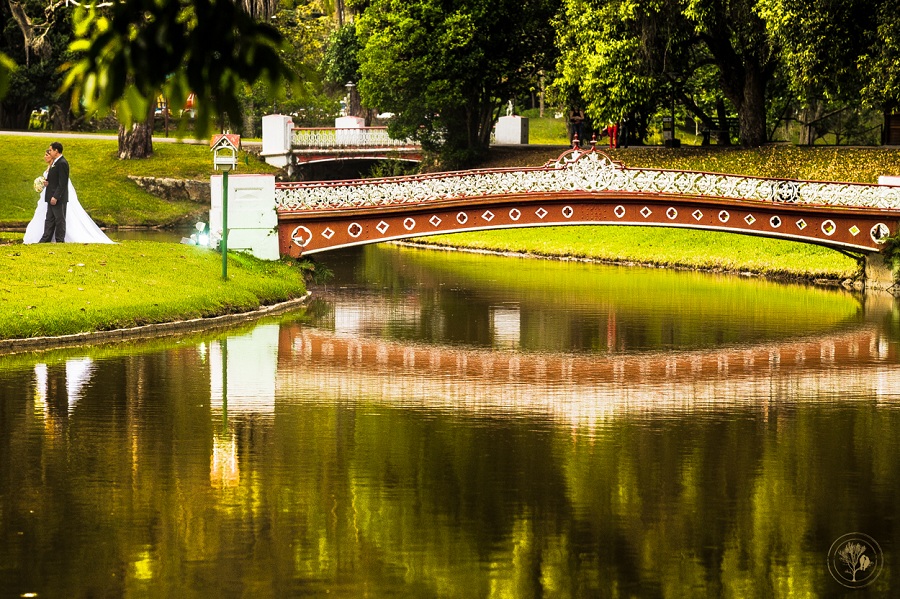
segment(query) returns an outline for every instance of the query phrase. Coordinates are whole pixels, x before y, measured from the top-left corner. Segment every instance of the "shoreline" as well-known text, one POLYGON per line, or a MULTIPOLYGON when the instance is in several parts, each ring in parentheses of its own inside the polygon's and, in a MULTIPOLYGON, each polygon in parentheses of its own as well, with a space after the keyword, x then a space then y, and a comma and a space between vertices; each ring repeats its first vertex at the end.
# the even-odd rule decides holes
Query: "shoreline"
POLYGON ((258 308, 252 311, 227 314, 211 317, 155 323, 122 329, 76 333, 68 335, 6 339, 0 339, 0 356, 51 350, 86 345, 179 335, 226 327, 259 319, 268 316, 274 316, 305 305, 312 293, 308 290, 304 296, 258 308))

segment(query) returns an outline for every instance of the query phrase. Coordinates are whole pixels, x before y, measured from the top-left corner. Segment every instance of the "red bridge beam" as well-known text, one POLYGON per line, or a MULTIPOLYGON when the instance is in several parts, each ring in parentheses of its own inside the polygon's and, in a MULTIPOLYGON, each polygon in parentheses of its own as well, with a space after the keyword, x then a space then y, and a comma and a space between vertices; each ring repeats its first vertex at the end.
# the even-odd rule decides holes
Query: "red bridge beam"
POLYGON ((880 250, 882 236, 900 226, 900 212, 871 208, 856 208, 743 201, 730 199, 627 192, 572 192, 495 195, 457 200, 436 200, 425 203, 309 211, 278 211, 280 253, 296 257, 343 247, 465 231, 560 225, 641 225, 714 230, 808 242, 839 249, 871 252, 880 250))

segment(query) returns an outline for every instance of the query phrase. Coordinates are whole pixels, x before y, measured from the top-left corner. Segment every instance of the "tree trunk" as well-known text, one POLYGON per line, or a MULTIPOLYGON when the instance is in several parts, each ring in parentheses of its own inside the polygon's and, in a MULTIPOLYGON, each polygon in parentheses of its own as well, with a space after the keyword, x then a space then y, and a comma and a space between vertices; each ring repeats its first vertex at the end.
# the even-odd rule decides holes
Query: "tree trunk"
POLYGON ((740 127, 740 144, 746 147, 756 147, 764 144, 767 140, 765 91, 766 79, 758 68, 746 68, 744 80, 743 101, 737 108, 740 127))
POLYGON ((731 146, 731 133, 726 109, 724 101, 720 98, 716 100, 716 111, 719 124, 717 130, 716 141, 717 145, 724 146, 731 146))
POLYGON ((824 114, 824 108, 820 102, 815 102, 813 106, 805 108, 801 113, 799 120, 801 124, 800 134, 798 142, 801 145, 807 145, 812 146, 819 137, 818 123, 820 122, 824 114))
POLYGON ((133 123, 131 129, 126 132, 124 125, 120 123, 118 133, 118 155, 121 160, 147 158, 153 154, 152 136, 153 132, 154 114, 154 105, 151 104, 148 117, 143 123, 133 123))
POLYGON ((348 90, 348 96, 347 115, 355 117, 365 117, 364 111, 361 105, 361 101, 358 89, 356 85, 351 85, 348 90))

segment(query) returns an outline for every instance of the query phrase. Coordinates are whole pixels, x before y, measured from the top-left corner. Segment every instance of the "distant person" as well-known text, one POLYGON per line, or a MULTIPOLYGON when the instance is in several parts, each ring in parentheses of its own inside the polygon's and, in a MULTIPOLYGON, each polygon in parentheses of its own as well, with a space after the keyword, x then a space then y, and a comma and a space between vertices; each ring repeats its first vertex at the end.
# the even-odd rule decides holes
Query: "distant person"
POLYGON ((48 168, 35 182, 36 191, 40 188, 40 196, 34 216, 26 228, 23 243, 28 244, 54 241, 74 243, 113 243, 93 221, 79 203, 75 190, 68 176, 68 162, 59 163, 62 158, 62 145, 55 141, 43 156, 48 168), (63 204, 61 233, 59 225, 59 210, 53 208, 61 204, 60 198, 56 196, 56 203, 52 202, 55 194, 64 195, 66 199, 63 204), (65 167, 65 195, 59 191, 62 176, 63 163, 65 167), (53 224, 49 225, 51 213, 53 213, 53 224), (51 173, 54 180, 51 194, 51 173), (54 174, 54 168, 59 169, 54 174), (49 237, 46 236, 49 227, 49 237), (62 239, 56 236, 61 235, 62 239))
POLYGON ((618 147, 618 125, 615 123, 609 123, 607 129, 607 133, 609 137, 609 148, 613 149, 618 147))
POLYGON ((43 235, 40 240, 41 244, 54 240, 61 243, 65 241, 66 223, 66 212, 68 197, 69 165, 66 159, 62 156, 63 148, 61 142, 52 142, 45 154, 50 158, 49 168, 45 177, 45 195, 44 200, 48 204, 43 235))
POLYGON ((569 120, 571 124, 573 136, 570 141, 574 144, 574 140, 577 138, 579 146, 584 143, 584 129, 585 113, 580 107, 576 106, 569 113, 569 120))
POLYGON ((629 146, 629 120, 628 116, 625 116, 620 123, 618 134, 618 138, 619 146, 626 148, 629 146))

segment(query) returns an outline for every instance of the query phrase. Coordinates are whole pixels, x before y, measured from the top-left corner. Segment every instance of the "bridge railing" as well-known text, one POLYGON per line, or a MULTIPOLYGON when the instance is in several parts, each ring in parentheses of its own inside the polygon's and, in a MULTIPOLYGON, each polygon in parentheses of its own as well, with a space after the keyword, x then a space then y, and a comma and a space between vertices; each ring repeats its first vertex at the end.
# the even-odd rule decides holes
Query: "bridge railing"
POLYGON ((800 204, 900 210, 900 187, 890 186, 777 179, 699 172, 627 168, 594 149, 583 151, 573 149, 542 167, 515 169, 489 169, 392 178, 336 182, 280 183, 276 185, 276 203, 279 211, 310 211, 340 208, 355 208, 423 203, 431 201, 526 193, 607 192, 651 193, 665 195, 732 199, 787 204, 800 204))
POLYGON ((319 127, 292 128, 292 147, 297 148, 330 149, 345 147, 419 147, 414 141, 393 139, 387 134, 387 127, 344 128, 319 127))

